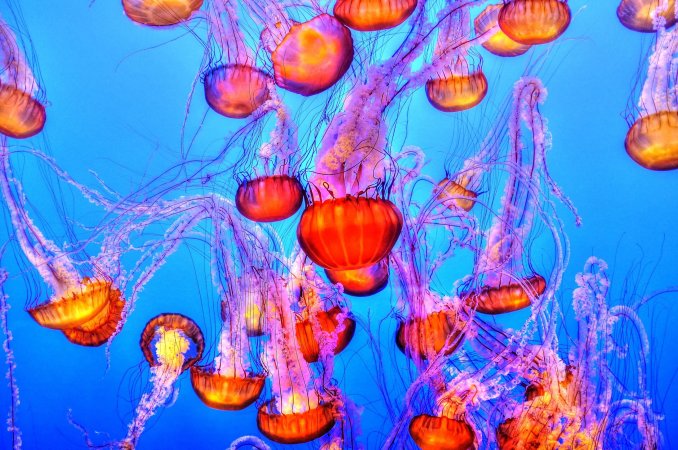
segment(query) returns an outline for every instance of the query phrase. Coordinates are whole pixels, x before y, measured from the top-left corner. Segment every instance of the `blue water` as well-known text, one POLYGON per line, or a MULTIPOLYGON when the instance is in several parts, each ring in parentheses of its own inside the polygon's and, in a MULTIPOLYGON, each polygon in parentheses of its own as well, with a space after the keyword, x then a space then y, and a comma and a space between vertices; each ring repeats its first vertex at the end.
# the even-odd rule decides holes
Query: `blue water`
MULTIPOLYGON (((539 73, 550 93, 541 111, 547 117, 554 144, 547 158, 553 177, 578 208, 584 224, 579 228, 564 207, 559 211, 571 243, 571 257, 560 294, 566 303, 571 297, 575 275, 591 254, 608 260, 616 300, 678 284, 678 172, 651 172, 636 165, 624 152, 627 104, 636 102, 638 71, 643 71, 651 37, 622 28, 615 15, 616 2, 571 0, 574 21, 552 49, 539 73)), ((25 0, 20 3, 48 101, 46 131, 40 136, 20 144, 40 149, 52 155, 60 166, 83 184, 96 185, 95 172, 115 191, 127 193, 179 160, 180 148, 188 145, 207 110, 199 82, 186 125, 186 105, 201 65, 204 48, 185 28, 157 30, 136 25, 124 16, 119 2, 52 2, 25 0)), ((217 342, 219 305, 211 289, 200 244, 183 245, 145 289, 134 312, 111 348, 111 365, 108 371, 104 351, 71 345, 57 332, 39 327, 24 310, 25 303, 47 295, 47 288, 33 276, 29 290, 13 255, 6 255, 2 263, 11 276, 5 287, 11 309, 9 317, 21 402, 16 417, 26 449, 86 449, 82 434, 67 421, 68 413, 88 430, 96 443, 122 438, 148 376, 137 339, 148 319, 162 312, 181 312, 198 321, 209 343, 217 342)), ((467 155, 477 148, 478 139, 493 122, 497 109, 527 64, 547 49, 534 49, 522 57, 502 61, 484 52, 484 70, 490 82, 490 94, 482 110, 449 116, 431 109, 422 90, 414 93, 408 113, 411 119, 404 143, 421 146, 427 152, 427 174, 441 179, 444 163, 455 150, 467 155)), ((179 380, 177 401, 154 417, 139 443, 139 449, 224 449, 240 435, 257 434, 254 406, 240 412, 221 412, 204 407, 193 392, 186 374, 179 380)), ((678 370, 674 346, 678 339, 676 295, 656 298, 641 314, 650 335, 652 362, 649 377, 655 409, 665 415, 662 427, 666 448, 678 447, 678 392, 674 378, 678 370)), ((84 225, 98 224, 103 215, 72 189, 60 185, 33 158, 14 159, 16 176, 22 180, 36 221, 58 245, 66 240, 65 219, 84 225)), ((339 356, 335 375, 345 393, 363 408, 361 442, 368 448, 378 448, 390 428, 376 376, 377 368, 364 331, 359 330, 349 348, 339 356)), ((198 158, 218 152, 223 138, 241 123, 208 112, 189 155, 198 158)), ((375 297, 352 300, 352 311, 362 319, 371 318, 372 332, 397 302, 390 288, 375 297)), ((406 360, 391 344, 395 321, 389 316, 383 324, 383 369, 387 380, 396 379, 406 360)), ((9 410, 10 388, 0 383, 0 416, 9 410)), ((0 449, 11 447, 10 435, 0 429, 0 449)), ((293 223, 285 223, 280 228, 288 240, 294 239, 293 223)), ((389 393, 398 404, 403 389, 394 387, 389 393)), ((299 101, 293 93, 284 95, 293 105, 299 101)), ((322 96, 307 103, 322 105, 322 96)), ((81 238, 87 231, 74 225, 81 238)), ((8 18, 8 9, 3 3, 2 15, 8 18)), ((1 240, 7 240, 8 232, 5 226, 1 240)))

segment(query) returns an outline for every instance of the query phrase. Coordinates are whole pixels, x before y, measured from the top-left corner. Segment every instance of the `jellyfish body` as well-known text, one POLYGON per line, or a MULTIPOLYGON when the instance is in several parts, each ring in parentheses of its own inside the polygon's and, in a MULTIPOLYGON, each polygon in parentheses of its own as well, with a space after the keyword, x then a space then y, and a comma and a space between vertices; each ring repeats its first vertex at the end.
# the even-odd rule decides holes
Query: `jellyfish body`
POLYGON ((271 222, 283 220, 295 214, 301 206, 303 199, 303 188, 297 178, 285 175, 273 175, 260 177, 241 183, 236 194, 235 204, 241 214, 251 220, 258 222, 271 222))
POLYGON ((478 105, 486 97, 488 86, 487 80, 481 68, 469 74, 451 74, 442 78, 438 78, 427 81, 426 86, 426 94, 430 104, 440 111, 447 112, 458 112, 470 109, 478 105))
POLYGON ((337 199, 329 199, 311 204, 303 213, 297 229, 297 236, 301 247, 314 262, 324 268, 332 270, 348 270, 364 268, 375 264, 386 257, 395 244, 402 230, 403 220, 402 214, 394 204, 387 199, 348 196, 337 199))
POLYGON ((261 375, 241 376, 231 376, 220 373, 211 367, 194 366, 190 368, 192 386, 199 398, 209 407, 221 410, 242 410, 256 401, 261 394, 265 381, 265 377, 261 375))
POLYGON ((103 344, 111 338, 117 329, 122 318, 122 314, 125 303, 120 291, 112 286, 109 286, 109 299, 102 309, 93 317, 87 321, 76 327, 61 330, 70 342, 80 345, 95 347, 103 344))
POLYGON ((453 310, 445 310, 431 313, 423 317, 414 317, 404 322, 399 323, 396 334, 396 343, 399 349, 409 357, 424 360, 430 359, 444 350, 444 355, 450 355, 461 343, 464 324, 453 310))
POLYGON ((678 111, 661 111, 639 118, 632 126, 626 136, 625 147, 628 154, 636 163, 648 169, 660 171, 678 169, 678 111))
POLYGON ((189 318, 183 315, 169 313, 171 314, 161 314, 151 319, 146 325, 142 333, 140 340, 140 347, 147 361, 152 368, 163 364, 163 358, 173 357, 172 364, 181 359, 181 371, 188 369, 201 358, 205 347, 204 339, 201 331, 197 324, 189 318), (156 345, 154 353, 153 341, 168 331, 174 331, 178 332, 184 336, 184 340, 195 347, 195 356, 188 358, 183 357, 183 351, 181 356, 172 354, 168 355, 158 354, 158 346, 156 345))
POLYGON ((656 31, 657 26, 655 14, 663 19, 663 27, 668 28, 674 26, 677 20, 675 13, 676 4, 675 0, 668 0, 666 9, 659 11, 662 0, 621 0, 617 10, 617 16, 621 24, 634 31, 650 33, 656 31))
POLYGON ((527 52, 531 46, 517 42, 508 37, 498 26, 498 18, 502 5, 489 5, 474 19, 474 27, 477 36, 486 33, 491 33, 490 37, 483 41, 481 45, 487 50, 493 54, 503 57, 512 57, 519 56, 527 52), (496 27, 494 31, 491 30, 496 27))
POLYGON ((151 26, 169 26, 178 24, 186 21, 197 11, 201 8, 204 0, 122 0, 123 9, 125 13, 131 20, 140 24, 151 26))
POLYGON ((345 294, 361 297, 374 295, 382 290, 387 286, 389 278, 389 267, 387 259, 383 259, 374 265, 358 269, 348 270, 331 270, 325 269, 325 273, 329 280, 334 284, 341 283, 345 294))
POLYGON ((209 71, 205 76, 204 81, 205 97, 207 102, 212 109, 223 116, 231 118, 245 118, 249 116, 269 99, 268 76, 257 68, 242 64, 229 64, 219 66, 209 71))
POLYGON ((527 308, 532 304, 532 300, 540 296, 545 291, 546 285, 544 278, 538 275, 534 275, 517 282, 513 282, 509 284, 500 284, 497 286, 486 286, 476 293, 471 293, 467 298, 468 304, 479 312, 494 315, 507 313, 527 308))
POLYGON ((417 0, 338 0, 335 5, 334 10, 334 16, 336 17, 347 26, 358 31, 374 31, 383 30, 395 27, 401 24, 410 17, 417 5, 417 0))
POLYGON ((474 449, 475 433, 471 427, 465 421, 452 419, 444 416, 432 416, 427 414, 423 414, 415 417, 410 421, 409 432, 412 438, 419 447, 423 450, 469 450, 474 449))
POLYGON ((296 444, 310 442, 328 433, 333 427, 335 423, 335 413, 332 403, 321 403, 302 412, 277 413, 272 408, 272 402, 267 402, 258 409, 257 418, 257 426, 262 434, 275 442, 286 444, 296 444))
POLYGON ((353 58, 353 41, 349 29, 335 18, 327 14, 322 14, 306 22, 294 24, 271 55, 273 65, 276 84, 282 88, 306 96, 315 95, 333 86, 346 72, 350 66, 353 58))
POLYGON ((326 311, 319 311, 312 317, 297 321, 295 325, 295 330, 296 336, 300 350, 304 358, 308 362, 317 362, 321 352, 318 337, 315 333, 312 321, 316 321, 322 331, 331 335, 336 335, 336 340, 333 347, 333 353, 337 354, 344 350, 351 341, 355 332, 356 322, 348 313, 344 311, 337 305, 326 311))
POLYGON ((543 44, 553 41, 563 34, 571 22, 571 11, 565 0, 509 0, 502 8, 499 14, 498 23, 502 31, 511 39, 516 42, 527 45, 543 44))
POLYGON ((445 178, 438 185, 438 192, 437 199, 444 203, 448 208, 453 209, 460 208, 468 212, 473 208, 476 202, 477 194, 471 190, 467 189, 464 185, 445 178))
POLYGON ((37 134, 43 129, 46 119, 45 107, 37 100, 30 95, 13 86, 4 84, 0 86, 0 133, 4 134, 9 137, 20 139, 28 138, 37 134))

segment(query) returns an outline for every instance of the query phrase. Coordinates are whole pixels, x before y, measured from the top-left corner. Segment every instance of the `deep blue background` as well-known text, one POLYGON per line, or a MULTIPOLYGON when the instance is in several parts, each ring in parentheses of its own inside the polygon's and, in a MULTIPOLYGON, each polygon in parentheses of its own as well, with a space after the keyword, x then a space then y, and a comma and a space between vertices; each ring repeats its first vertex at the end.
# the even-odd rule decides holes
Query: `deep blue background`
MULTIPOLYGON (((642 292, 678 284, 678 172, 656 173, 638 167, 623 150, 628 102, 635 103, 637 76, 651 42, 650 37, 624 29, 616 20, 614 1, 571 1, 574 17, 571 27, 552 50, 541 73, 550 95, 542 109, 554 139, 548 162, 554 178, 577 206, 585 224, 578 229, 565 209, 562 214, 572 247, 571 262, 562 287, 562 299, 569 300, 575 275, 590 254, 609 261, 617 299, 624 297, 624 280, 642 292)), ((46 133, 27 144, 51 153, 61 167, 84 184, 94 185, 93 170, 117 191, 125 193, 177 160, 188 95, 199 70, 204 48, 182 28, 159 30, 136 25, 124 16, 120 2, 52 2, 25 0, 21 4, 49 103, 46 133)), ((137 339, 147 319, 161 312, 181 312, 195 318, 211 343, 218 333, 215 294, 209 290, 198 248, 183 247, 147 286, 131 318, 112 347, 111 369, 107 372, 104 350, 72 346, 57 332, 41 328, 24 312, 24 304, 36 293, 27 291, 12 259, 5 256, 5 265, 13 276, 5 286, 12 309, 9 315, 21 400, 17 418, 26 449, 77 449, 86 447, 78 431, 67 423, 68 411, 89 430, 109 433, 111 438, 122 439, 141 388, 139 377, 145 367, 137 339)), ((439 179, 443 174, 442 164, 454 150, 465 145, 464 155, 477 148, 477 138, 467 127, 484 130, 532 55, 546 51, 538 48, 519 58, 503 60, 483 52, 491 93, 481 111, 450 116, 431 109, 421 90, 411 100, 409 133, 405 143, 423 147, 430 162, 426 172, 439 179)), ((238 414, 211 410, 200 403, 183 375, 176 404, 159 414, 140 441, 139 449, 163 448, 220 449, 242 434, 257 434, 254 406, 238 414)), ((678 367, 673 346, 678 340, 678 329, 672 326, 678 315, 675 296, 657 299, 643 316, 651 338, 652 358, 651 384, 656 396, 655 407, 665 414, 664 430, 668 445, 678 445, 678 432, 670 424, 678 423, 678 396, 673 379, 678 367)), ((377 448, 389 426, 375 380, 375 364, 364 332, 358 332, 352 344, 339 358, 336 375, 344 391, 364 409, 361 440, 370 448, 377 448)), ((64 211, 54 209, 55 180, 44 177, 33 158, 14 161, 40 224, 57 243, 63 242, 63 215, 85 224, 95 223, 101 215, 71 188, 55 195, 63 201, 64 211)), ((224 137, 240 123, 209 113, 192 152, 194 156, 214 154, 224 137)), ((353 311, 361 318, 377 322, 387 316, 396 300, 389 290, 373 298, 352 300, 353 311)), ((386 377, 390 380, 404 365, 404 359, 392 346, 393 319, 388 319, 382 332, 386 377)), ((206 109, 199 86, 185 130, 194 134, 206 109)), ((457 269, 449 269, 449 283, 469 270, 469 258, 461 256, 457 269)), ((0 414, 8 410, 9 389, 0 385, 0 414)), ((9 448, 9 434, 0 431, 0 448, 9 448)), ((288 239, 293 239, 293 223, 281 226, 288 239)), ((105 436, 92 436, 98 442, 106 442, 105 436)), ((293 93, 285 97, 297 103, 293 93)), ((393 397, 402 393, 394 387, 393 397)))

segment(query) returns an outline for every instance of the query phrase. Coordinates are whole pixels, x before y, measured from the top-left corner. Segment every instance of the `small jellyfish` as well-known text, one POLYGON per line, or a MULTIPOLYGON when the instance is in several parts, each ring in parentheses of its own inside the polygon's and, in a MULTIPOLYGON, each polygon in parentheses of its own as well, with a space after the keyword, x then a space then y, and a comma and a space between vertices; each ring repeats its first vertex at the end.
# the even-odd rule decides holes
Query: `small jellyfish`
POLYGON ((471 450, 475 448, 475 433, 466 421, 449 418, 445 416, 434 416, 426 414, 421 414, 412 419, 409 426, 409 433, 416 444, 423 450, 471 450))
POLYGON ((212 109, 223 116, 231 118, 245 118, 249 116, 269 99, 269 91, 268 82, 270 78, 260 70, 252 66, 239 64, 230 64, 228 65, 221 65, 211 70, 206 74, 204 79, 205 97, 207 102, 212 109))
POLYGON ((125 13, 131 20, 140 24, 151 26, 169 26, 178 24, 186 21, 197 11, 201 8, 204 0, 122 0, 123 9, 125 13))
POLYGON ((334 306, 327 311, 318 311, 310 317, 303 318, 297 321, 295 325, 296 336, 300 350, 304 358, 308 362, 318 362, 321 351, 317 336, 314 332, 314 321, 321 331, 332 335, 336 334, 336 339, 333 349, 333 353, 337 354, 344 350, 351 341, 355 332, 356 323, 349 313, 338 306, 334 306))
POLYGON ((461 179, 457 181, 453 181, 445 178, 437 185, 438 191, 437 199, 444 203, 450 209, 460 208, 468 212, 473 208, 476 202, 477 193, 467 188, 468 186, 468 179, 462 176, 461 179))
POLYGON ((617 10, 617 16, 622 25, 632 30, 649 33, 657 31, 657 18, 663 19, 662 26, 666 28, 672 27, 676 22, 676 0, 667 0, 666 7, 659 10, 663 1, 661 0, 621 0, 617 10))
POLYGON ((327 14, 322 14, 306 22, 293 24, 283 39, 271 54, 276 84, 282 88, 306 96, 315 95, 331 87, 346 73, 352 62, 354 53, 353 42, 349 29, 335 18, 327 14))
POLYGON ((546 290, 546 283, 543 277, 539 275, 534 275, 523 279, 518 282, 512 282, 508 284, 500 284, 496 286, 485 286, 478 292, 471 293, 466 296, 466 300, 470 306, 474 308, 479 312, 492 315, 503 314, 523 309, 529 307, 532 303, 532 299, 538 298, 546 290))
POLYGON ((303 199, 303 187, 297 178, 286 175, 273 175, 260 177, 241 183, 236 193, 235 203, 238 210, 241 214, 251 220, 258 222, 271 222, 283 220, 295 214, 301 206, 303 199))
POLYGON ((314 262, 324 268, 332 270, 348 270, 364 268, 375 264, 386 257, 396 243, 402 229, 403 217, 397 207, 387 199, 347 196, 343 198, 333 198, 310 204, 303 213, 297 229, 297 236, 301 247, 314 262))
POLYGON ((331 283, 335 284, 339 283, 342 284, 345 294, 361 297, 373 295, 381 291, 387 286, 389 279, 389 266, 387 258, 386 258, 373 265, 364 268, 349 270, 331 270, 325 269, 325 273, 331 283))
POLYGON ((432 106, 441 111, 446 112, 458 112, 468 110, 480 104, 487 94, 488 86, 487 80, 481 67, 469 73, 449 73, 439 78, 429 80, 426 84, 426 94, 428 99, 432 106))
POLYGON ((483 41, 481 45, 487 50, 493 54, 503 57, 513 57, 521 55, 527 52, 531 46, 517 42, 508 37, 498 26, 498 18, 502 5, 489 5, 474 19, 474 27, 477 36, 486 33, 490 33, 490 37, 483 41))
POLYGON ((636 163, 648 169, 661 171, 678 169, 678 110, 672 111, 661 111, 639 118, 628 131, 625 141, 625 147, 628 154, 636 163))
POLYGON ((553 41, 563 34, 569 25, 571 20, 570 8, 565 0, 509 0, 502 8, 499 14, 498 23, 502 31, 511 39, 519 43, 529 45, 543 44, 553 41))
POLYGON ((418 2, 417 0, 338 0, 335 5, 334 10, 334 16, 336 17, 347 26, 358 31, 376 31, 388 29, 398 26, 408 19, 414 11, 418 2))
POLYGON ((413 317, 406 321, 399 323, 396 334, 396 343, 399 349, 409 357, 424 360, 429 359, 439 354, 443 349, 446 356, 452 354, 461 343, 465 324, 453 309, 449 309, 430 313, 424 317, 413 317))
POLYGON ((242 410, 256 401, 260 396, 265 383, 265 375, 242 376, 223 374, 211 367, 193 366, 191 370, 191 382, 194 390, 203 403, 212 408, 222 410, 242 410))

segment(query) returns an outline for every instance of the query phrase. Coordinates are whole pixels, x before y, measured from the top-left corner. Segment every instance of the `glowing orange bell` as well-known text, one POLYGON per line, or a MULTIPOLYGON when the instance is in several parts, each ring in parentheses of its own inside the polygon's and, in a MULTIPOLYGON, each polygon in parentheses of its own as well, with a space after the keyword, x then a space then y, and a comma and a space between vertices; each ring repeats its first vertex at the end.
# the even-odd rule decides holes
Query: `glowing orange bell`
POLYGON ((477 194, 454 181, 444 178, 438 185, 439 192, 437 196, 438 200, 442 201, 450 209, 457 207, 469 212, 474 206, 476 202, 477 194))
MULTIPOLYGON (((646 33, 655 32, 652 14, 661 3, 661 0, 622 0, 617 9, 617 16, 622 25, 632 30, 646 33)), ((675 8, 676 4, 675 0, 668 0, 666 9, 662 11, 660 15, 665 19, 665 27, 669 28, 676 24, 675 8)))
POLYGON ((373 295, 384 289, 388 283, 389 275, 389 268, 388 261, 384 259, 374 265, 359 269, 348 270, 342 271, 325 269, 326 275, 332 284, 341 283, 344 289, 344 293, 349 295, 361 297, 373 295))
POLYGON ((479 104, 485 98, 488 88, 487 80, 481 68, 469 74, 461 75, 452 74, 443 78, 432 79, 426 82, 426 94, 428 99, 432 106, 441 111, 446 112, 458 112, 470 109, 479 104))
POLYGON ((467 298, 467 302, 471 307, 475 307, 476 311, 486 314, 496 315, 515 311, 529 307, 531 304, 531 299, 540 296, 546 290, 546 284, 544 278, 538 275, 533 276, 525 279, 520 283, 513 283, 496 287, 485 286, 477 293, 471 293, 467 298))
POLYGON ((653 170, 672 170, 678 168, 678 111, 664 111, 642 117, 635 122, 627 134, 625 144, 626 151, 633 160, 643 167, 653 170))
POLYGON ((474 449, 475 434, 473 430, 465 421, 455 420, 442 416, 440 417, 423 414, 415 417, 410 421, 409 430, 411 436, 417 445, 423 450, 469 450, 474 449))
POLYGON ((278 413, 271 411, 271 402, 267 402, 259 408, 257 416, 257 426, 262 434, 276 443, 293 444, 310 442, 322 436, 331 430, 335 423, 334 410, 333 405, 329 403, 320 404, 304 412, 284 414, 278 413))
POLYGON ((99 346, 108 341, 116 330, 120 321, 125 302, 121 295, 121 291, 110 286, 108 301, 101 311, 88 321, 74 328, 66 329, 62 331, 69 341, 75 344, 94 347, 99 346))
POLYGON ((176 25, 189 19, 193 13, 200 9, 204 0, 121 0, 125 14, 133 21, 142 24, 152 26, 165 26, 176 25))
POLYGON ((334 8, 334 15, 346 25, 351 28, 360 31, 374 31, 383 30, 395 27, 404 22, 413 12, 418 4, 417 0, 338 0, 334 8))
POLYGON ((42 131, 46 120, 46 114, 44 106, 30 95, 10 85, 5 84, 0 86, 0 133, 13 138, 21 139, 31 137, 42 131))
POLYGON ((416 357, 424 360, 433 355, 437 355, 449 342, 454 344, 448 346, 444 354, 449 355, 461 344, 460 336, 465 325, 451 309, 432 313, 424 318, 413 318, 405 322, 399 322, 396 334, 396 343, 399 349, 409 357, 416 357))
MULTIPOLYGON (((320 351, 319 343, 314 333, 310 319, 305 320, 299 321, 295 324, 295 330, 298 343, 305 360, 308 362, 318 362, 320 351)), ((339 325, 338 316, 342 313, 342 309, 338 306, 334 306, 327 312, 321 311, 317 313, 317 320, 322 330, 326 332, 331 333, 335 331, 339 325)), ((352 339, 355 332, 356 323, 354 319, 347 315, 343 322, 343 329, 337 336, 337 340, 334 350, 334 354, 338 354, 346 348, 352 339)))
POLYGON ((253 403, 258 399, 263 389, 265 382, 265 376, 259 375, 254 375, 246 377, 235 377, 222 375, 216 372, 214 368, 194 365, 190 368, 191 382, 194 390, 200 399, 208 406, 215 409, 224 410, 241 410, 253 403))
POLYGON ((228 118, 245 118, 249 116, 265 102, 269 99, 268 81, 269 77, 261 71, 251 66, 238 64, 218 66, 207 73, 204 80, 205 98, 211 108, 218 113, 228 118))
POLYGON ((384 199, 347 196, 343 198, 327 200, 313 203, 304 211, 297 229, 297 234, 300 245, 309 258, 322 267, 332 270, 351 270, 371 266, 385 258, 394 246, 401 232, 403 221, 401 213, 393 203, 384 199))
POLYGON ((183 363, 182 370, 188 369, 201 358, 205 347, 204 338, 202 332, 196 323, 192 320, 184 315, 172 313, 161 314, 151 319, 146 325, 142 333, 140 340, 140 347, 146 359, 150 366, 157 366, 159 364, 153 351, 153 341, 159 328, 163 328, 168 331, 173 330, 179 331, 185 335, 192 343, 195 347, 195 356, 191 358, 187 358, 183 363))
POLYGON ((504 4, 499 14, 498 21, 500 28, 508 37, 517 42, 528 45, 542 44, 550 42, 562 35, 569 25, 571 20, 571 14, 570 9, 566 2, 561 0, 512 0, 504 4))
POLYGON ((303 196, 303 188, 297 178, 284 175, 266 176, 243 182, 237 190, 235 203, 239 212, 249 219, 258 222, 272 222, 286 219, 295 214, 302 204, 303 196))
MULTIPOLYGON (((482 43, 483 47, 490 52, 498 56, 505 57, 513 57, 521 55, 527 52, 532 46, 519 43, 508 37, 501 29, 497 29, 489 38, 482 43)), ((487 33, 496 25, 502 5, 489 5, 474 19, 474 26, 476 35, 487 33)))
POLYGON ((274 71, 276 84, 282 88, 306 96, 315 95, 331 87, 346 73, 353 59, 353 42, 350 30, 335 18, 327 14, 322 14, 307 22, 294 24, 282 41, 271 55, 274 71))

